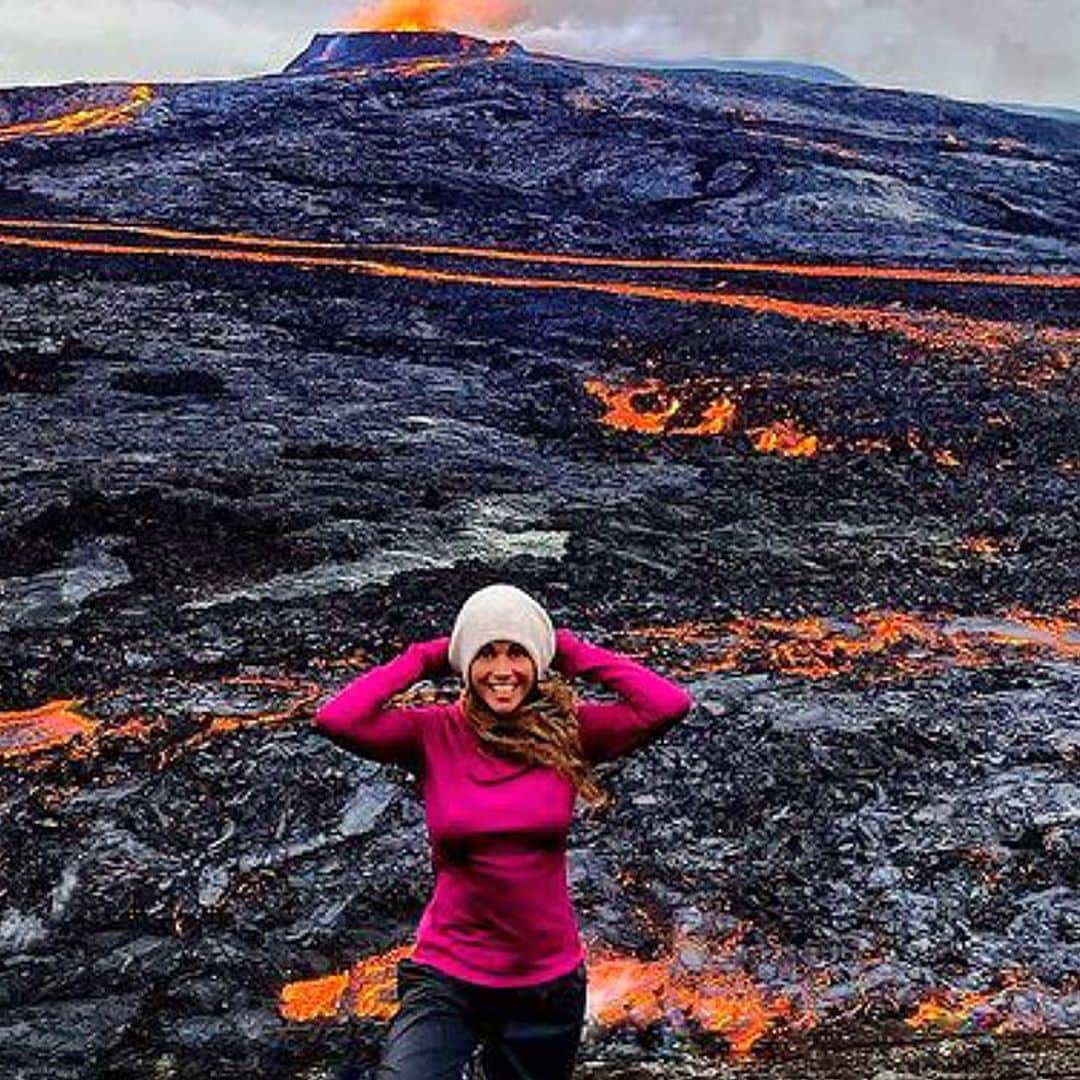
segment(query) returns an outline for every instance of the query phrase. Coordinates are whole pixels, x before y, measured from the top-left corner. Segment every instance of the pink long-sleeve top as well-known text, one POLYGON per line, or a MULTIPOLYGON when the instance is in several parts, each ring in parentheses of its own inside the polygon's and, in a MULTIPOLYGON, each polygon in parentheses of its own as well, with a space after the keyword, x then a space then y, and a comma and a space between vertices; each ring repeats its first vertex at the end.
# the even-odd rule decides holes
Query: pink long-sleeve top
MULTIPOLYGON (((570 972, 585 956, 568 888, 566 847, 575 799, 573 785, 552 768, 505 761, 483 750, 468 724, 460 703, 387 708, 387 701, 419 679, 445 672, 447 638, 412 644, 388 663, 369 669, 318 710, 314 724, 337 743, 369 759, 405 765, 420 776, 436 886, 418 927, 413 958, 458 978, 482 985, 507 987, 537 984, 570 972)), ((676 684, 623 655, 579 639, 566 629, 559 629, 553 666, 567 678, 583 677, 615 691, 617 701, 580 701, 578 709, 582 749, 589 762, 611 760, 651 741, 688 713, 693 698, 676 684)))

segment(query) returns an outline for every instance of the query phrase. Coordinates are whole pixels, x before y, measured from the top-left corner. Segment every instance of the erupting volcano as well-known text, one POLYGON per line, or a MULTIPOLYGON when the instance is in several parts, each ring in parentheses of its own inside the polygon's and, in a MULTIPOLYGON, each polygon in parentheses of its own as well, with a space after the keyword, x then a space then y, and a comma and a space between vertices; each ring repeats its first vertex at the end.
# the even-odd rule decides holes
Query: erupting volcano
MULTIPOLYGON (((0 90, 0 401, 5 435, 0 447, 0 1067, 23 1080, 325 1075, 374 1056, 432 879, 414 776, 343 754, 309 732, 310 714, 329 693, 418 639, 445 633, 461 600, 477 586, 507 579, 544 600, 558 623, 640 659, 691 689, 700 708, 638 757, 599 767, 615 807, 573 827, 568 874, 588 952, 589 1013, 582 1078, 754 1076, 776 1080, 896 1077, 1063 1080, 1079 1070, 1080 799, 1080 306, 1080 127, 927 96, 711 71, 639 71, 531 54, 509 40, 524 10, 504 3, 389 3, 362 8, 340 33, 322 34, 280 74, 234 82, 0 90)), ((419 681, 399 703, 452 702, 459 681, 419 681)))
POLYGON ((396 30, 317 34, 307 49, 286 66, 285 75, 320 75, 412 61, 437 60, 460 63, 483 60, 499 60, 523 56, 525 51, 515 42, 493 42, 450 31, 396 30))

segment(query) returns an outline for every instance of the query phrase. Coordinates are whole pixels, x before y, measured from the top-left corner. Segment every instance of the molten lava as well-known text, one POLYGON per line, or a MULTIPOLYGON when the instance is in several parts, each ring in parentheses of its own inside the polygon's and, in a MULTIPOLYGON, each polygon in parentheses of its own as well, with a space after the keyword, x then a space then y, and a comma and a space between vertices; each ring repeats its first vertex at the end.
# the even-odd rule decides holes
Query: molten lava
POLYGON ((780 420, 768 426, 748 429, 747 434, 758 451, 764 453, 774 453, 782 456, 795 457, 811 457, 817 454, 821 445, 818 436, 803 432, 790 420, 780 420))
POLYGON ((796 1006, 788 996, 769 991, 744 969, 726 962, 722 950, 717 958, 705 957, 702 969, 690 972, 674 956, 648 962, 607 953, 590 960, 588 976, 589 1011, 597 1023, 605 1027, 631 1026, 644 1027, 659 1021, 692 1023, 702 1030, 723 1037, 736 1057, 746 1056, 761 1038, 777 1028, 798 1029, 813 1024, 813 1012, 796 1006))
POLYGON ((413 945, 406 945, 359 961, 348 972, 286 984, 280 991, 278 1005, 280 1015, 287 1020, 303 1022, 349 1014, 379 1020, 389 1020, 397 1010, 396 989, 396 965, 402 959, 412 954, 413 945))
POLYGON ((380 0, 373 4, 361 6, 346 20, 346 29, 373 31, 410 31, 414 32, 443 31, 458 27, 482 31, 502 32, 523 21, 527 14, 526 5, 515 0, 380 0))
MULTIPOLYGON (((773 992, 759 984, 731 953, 741 939, 738 933, 718 948, 714 956, 702 949, 694 971, 689 971, 678 957, 678 951, 660 960, 644 961, 605 950, 588 960, 588 1012, 595 1022, 606 1027, 645 1026, 659 1021, 693 1023, 700 1029, 724 1037, 735 1056, 745 1056, 762 1037, 777 1028, 800 1029, 813 1023, 813 1011, 804 1005, 796 1005, 788 995, 773 992)), ((362 960, 347 972, 286 984, 279 993, 278 1010, 283 1019, 302 1022, 352 1015, 386 1021, 396 1013, 396 964, 414 948, 409 944, 362 960)))
POLYGON ((678 645, 683 658, 677 665, 686 674, 721 671, 762 672, 815 680, 846 677, 868 682, 937 675, 951 667, 974 668, 1050 658, 1080 663, 1080 620, 1070 607, 1068 616, 1042 616, 1018 609, 997 617, 920 616, 888 611, 858 613, 841 620, 815 616, 791 620, 763 617, 738 617, 722 623, 688 623, 631 629, 628 635, 647 641, 664 641, 678 645))
POLYGON ((154 98, 154 90, 150 85, 142 84, 131 87, 126 101, 120 104, 91 106, 43 120, 23 122, 0 127, 0 142, 18 138, 58 136, 80 134, 96 130, 129 126, 137 116, 154 98))
POLYGON ((0 713, 0 760, 21 757, 66 744, 79 737, 91 737, 97 729, 96 723, 79 714, 77 707, 81 702, 73 699, 53 701, 32 710, 0 713))
POLYGON ((586 380, 584 388, 603 403, 608 411, 598 421, 614 429, 649 434, 686 435, 704 436, 730 433, 734 428, 737 404, 726 396, 708 399, 703 407, 694 405, 692 399, 701 399, 703 390, 708 393, 709 379, 686 384, 677 391, 666 386, 661 380, 653 378, 640 383, 628 385, 617 389, 599 379, 586 380), (699 420, 691 426, 670 427, 669 422, 682 411, 699 411, 699 420))
POLYGON ((1008 971, 1001 974, 990 988, 964 990, 949 988, 936 989, 928 993, 905 1022, 909 1028, 954 1034, 987 1033, 1000 1035, 1022 1033, 1035 1034, 1049 1032, 1056 1027, 1051 1015, 1057 1002, 1068 996, 1068 991, 1059 991, 1028 978, 1018 971, 1008 971))
MULTIPOLYGON (((613 429, 646 434, 705 436, 731 434, 736 428, 737 405, 731 398, 724 396, 708 399, 703 408, 698 407, 699 420, 690 426, 672 427, 669 422, 685 408, 688 397, 701 397, 701 388, 707 385, 708 379, 690 383, 677 391, 666 386, 657 378, 617 389, 598 379, 587 380, 583 387, 606 405, 607 411, 598 421, 613 429)), ((760 452, 796 457, 809 457, 833 446, 815 435, 802 432, 792 421, 784 420, 765 427, 752 428, 745 430, 754 448, 760 452)))
MULTIPOLYGON (((497 289, 584 293, 636 300, 725 308, 836 327, 858 334, 886 334, 904 339, 930 357, 966 355, 990 357, 994 375, 1024 385, 1043 385, 1069 370, 1080 347, 1080 329, 1036 326, 1017 322, 976 318, 941 310, 906 311, 892 306, 848 306, 800 301, 761 293, 743 293, 634 281, 500 275, 473 269, 452 270, 350 257, 347 246, 242 236, 87 222, 50 223, 9 220, 0 224, 10 231, 0 234, 0 246, 97 255, 161 257, 292 266, 303 269, 326 269, 375 277, 497 289), (35 235, 45 230, 146 235, 178 243, 107 242, 35 235)), ((783 273, 820 273, 824 276, 896 277, 903 280, 962 281, 974 276, 923 270, 897 271, 855 267, 808 268, 785 265, 750 264, 755 269, 783 273)), ((578 266, 596 261, 592 256, 526 256, 512 251, 495 256, 484 249, 423 248, 401 244, 396 250, 424 254, 444 253, 578 266)), ((984 275, 996 285, 1019 284, 1030 287, 1073 288, 1080 286, 1080 276, 984 275)), ((745 264, 689 263, 684 261, 603 259, 601 264, 670 270, 726 265, 745 268, 745 264)), ((941 465, 957 464, 945 451, 940 457, 941 465)))

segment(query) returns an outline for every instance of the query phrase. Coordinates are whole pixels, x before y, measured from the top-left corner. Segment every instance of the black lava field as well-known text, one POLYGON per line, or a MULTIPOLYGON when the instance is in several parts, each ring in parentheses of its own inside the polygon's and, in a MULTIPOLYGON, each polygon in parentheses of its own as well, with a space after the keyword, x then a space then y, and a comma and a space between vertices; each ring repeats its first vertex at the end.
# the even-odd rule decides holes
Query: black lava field
MULTIPOLYGON (((1080 125, 921 95, 764 76, 602 67, 444 33, 322 36, 282 74, 218 84, 83 85, 0 90, 0 1070, 19 1080, 334 1076, 373 1064, 392 1001, 391 975, 432 888, 422 808, 407 774, 346 755, 311 729, 315 703, 415 639, 445 635, 466 595, 497 579, 524 587, 580 635, 637 656, 690 688, 697 707, 656 745, 604 768, 614 808, 578 816, 570 836, 570 884, 591 958, 581 1077, 1066 1078, 1080 1073, 1080 125)), ((456 693, 451 682, 415 688, 416 699, 456 693)))

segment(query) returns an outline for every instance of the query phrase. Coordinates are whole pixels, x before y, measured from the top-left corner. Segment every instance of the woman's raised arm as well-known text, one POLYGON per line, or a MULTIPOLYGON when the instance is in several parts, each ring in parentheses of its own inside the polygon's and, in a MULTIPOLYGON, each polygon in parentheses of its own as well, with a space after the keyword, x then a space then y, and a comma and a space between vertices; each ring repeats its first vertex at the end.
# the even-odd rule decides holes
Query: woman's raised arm
POLYGON ((562 627, 556 633, 556 653, 551 665, 567 678, 582 677, 612 689, 621 700, 614 702, 581 701, 578 708, 579 725, 583 752, 588 760, 596 762, 618 757, 651 742, 688 714, 693 705, 693 698, 684 688, 624 655, 584 641, 562 627))
POLYGON ((422 739, 420 726, 432 707, 421 706, 386 708, 386 702, 418 680, 444 674, 448 669, 447 654, 449 638, 443 637, 412 644, 390 661, 370 669, 352 681, 317 710, 313 722, 316 728, 337 744, 366 758, 414 767, 422 756, 422 739))

